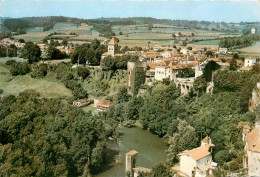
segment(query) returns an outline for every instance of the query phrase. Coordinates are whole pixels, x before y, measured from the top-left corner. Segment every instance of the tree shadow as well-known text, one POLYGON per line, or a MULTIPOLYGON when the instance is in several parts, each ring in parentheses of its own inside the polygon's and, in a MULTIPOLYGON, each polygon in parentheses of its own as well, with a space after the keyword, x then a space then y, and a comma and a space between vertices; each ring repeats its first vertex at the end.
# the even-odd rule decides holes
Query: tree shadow
POLYGON ((112 168, 116 165, 120 163, 120 160, 116 158, 119 157, 119 151, 110 147, 107 147, 105 153, 104 161, 102 166, 95 172, 94 171, 94 175, 96 175, 104 172, 112 168))

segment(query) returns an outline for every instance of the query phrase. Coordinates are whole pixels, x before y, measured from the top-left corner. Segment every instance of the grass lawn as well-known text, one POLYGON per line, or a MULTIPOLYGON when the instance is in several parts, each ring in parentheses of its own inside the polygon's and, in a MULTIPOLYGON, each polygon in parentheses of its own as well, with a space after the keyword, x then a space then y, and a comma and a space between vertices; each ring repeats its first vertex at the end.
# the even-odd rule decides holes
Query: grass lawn
POLYGON ((9 73, 9 68, 4 64, 0 62, 0 73, 9 73))
POLYGON ((66 88, 65 87, 65 86, 57 81, 58 80, 54 81, 54 77, 53 80, 48 78, 49 77, 43 78, 32 79, 29 75, 20 76, 16 76, 14 77, 9 74, 0 74, 0 88, 4 90, 3 95, 0 96, 2 96, 10 94, 17 95, 25 90, 29 89, 33 89, 40 93, 42 97, 55 98, 63 96, 72 96, 72 94, 70 90, 66 88))
POLYGON ((0 63, 4 63, 3 64, 7 61, 10 60, 14 60, 18 62, 21 62, 26 61, 22 58, 16 57, 3 57, 1 58, 0 59, 0 63))

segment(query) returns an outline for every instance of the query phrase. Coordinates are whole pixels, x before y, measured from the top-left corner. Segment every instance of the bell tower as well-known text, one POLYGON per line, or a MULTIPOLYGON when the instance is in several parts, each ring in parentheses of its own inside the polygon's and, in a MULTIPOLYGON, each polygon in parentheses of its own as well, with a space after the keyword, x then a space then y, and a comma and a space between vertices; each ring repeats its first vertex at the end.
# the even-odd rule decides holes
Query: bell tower
POLYGON ((113 58, 117 52, 118 45, 114 37, 113 37, 109 43, 108 44, 108 54, 112 56, 113 58))

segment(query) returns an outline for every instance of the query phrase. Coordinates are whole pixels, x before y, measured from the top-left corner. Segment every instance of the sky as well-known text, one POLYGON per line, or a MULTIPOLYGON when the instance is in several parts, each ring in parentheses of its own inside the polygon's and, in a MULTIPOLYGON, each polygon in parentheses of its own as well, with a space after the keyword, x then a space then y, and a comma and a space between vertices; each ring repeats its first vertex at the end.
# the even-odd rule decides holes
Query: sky
POLYGON ((200 20, 222 22, 220 21, 229 22, 254 21, 260 21, 260 0, 0 0, 0 17, 13 17, 17 18, 19 17, 42 16, 64 16, 82 18, 91 19, 89 18, 112 17, 148 17, 172 19, 195 20, 200 20))

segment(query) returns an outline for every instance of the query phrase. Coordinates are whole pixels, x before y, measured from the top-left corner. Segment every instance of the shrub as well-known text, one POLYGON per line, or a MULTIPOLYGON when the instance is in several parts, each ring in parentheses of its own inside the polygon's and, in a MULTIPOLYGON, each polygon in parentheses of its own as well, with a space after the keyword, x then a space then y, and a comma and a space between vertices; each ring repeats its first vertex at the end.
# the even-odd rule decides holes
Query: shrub
POLYGON ((12 64, 11 67, 10 71, 12 76, 23 75, 24 75, 30 72, 30 68, 28 63, 22 62, 16 62, 12 64))
POLYGON ((14 60, 8 60, 4 63, 7 65, 11 65, 17 62, 14 60))

